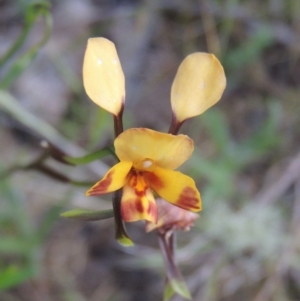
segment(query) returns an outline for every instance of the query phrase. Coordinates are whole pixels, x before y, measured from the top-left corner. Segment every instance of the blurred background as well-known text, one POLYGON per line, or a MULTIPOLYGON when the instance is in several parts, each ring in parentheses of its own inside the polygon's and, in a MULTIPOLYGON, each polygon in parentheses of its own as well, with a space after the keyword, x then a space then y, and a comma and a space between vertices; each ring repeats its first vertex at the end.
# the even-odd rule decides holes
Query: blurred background
MULTIPOLYGON (((187 54, 198 51, 214 53, 223 64, 228 84, 221 101, 207 112, 185 123, 181 131, 195 140, 195 150, 191 159, 180 169, 194 178, 202 194, 203 209, 191 232, 179 232, 177 259, 195 301, 285 301, 300 300, 300 93, 300 0, 101 0, 21 1, 1 0, 0 5, 0 276, 0 301, 138 301, 162 300, 164 269, 155 233, 146 234, 143 222, 128 224, 128 230, 135 243, 135 247, 125 248, 115 243, 113 219, 96 222, 77 222, 58 217, 61 212, 77 207, 97 210, 111 208, 110 198, 85 197, 86 182, 95 183, 114 161, 108 159, 83 166, 67 166, 48 158, 44 170, 35 168, 43 153, 40 143, 43 137, 75 157, 113 143, 113 122, 111 116, 90 101, 83 90, 81 70, 86 42, 89 37, 102 36, 115 42, 126 78, 126 103, 124 115, 124 127, 146 127, 167 132, 171 119, 170 88, 179 64, 187 54)), ((183 299, 176 296, 171 300, 179 301, 183 299)))

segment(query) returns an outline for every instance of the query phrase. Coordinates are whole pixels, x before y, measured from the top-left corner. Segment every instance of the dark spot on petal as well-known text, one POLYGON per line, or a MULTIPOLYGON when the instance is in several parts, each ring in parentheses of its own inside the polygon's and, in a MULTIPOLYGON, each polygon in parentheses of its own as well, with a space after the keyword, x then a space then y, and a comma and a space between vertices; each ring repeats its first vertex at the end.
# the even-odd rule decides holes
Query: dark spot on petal
POLYGON ((176 205, 184 209, 191 210, 200 210, 200 206, 199 199, 197 196, 197 191, 190 187, 185 187, 180 195, 178 200, 176 201, 176 205))
POLYGON ((140 191, 136 189, 135 190, 135 194, 139 197, 143 197, 145 195, 145 191, 143 190, 144 191, 140 191))
POLYGON ((133 168, 132 171, 130 173, 129 182, 128 182, 129 184, 134 190, 137 197, 141 198, 145 196, 146 192, 149 187, 148 183, 146 181, 143 176, 143 173, 135 171, 133 168))
POLYGON ((154 190, 163 188, 165 186, 163 182, 155 173, 151 172, 144 172, 144 177, 151 187, 153 187, 154 190))
POLYGON ((112 182, 112 177, 114 173, 114 171, 112 171, 108 173, 104 179, 99 182, 99 183, 92 187, 88 193, 88 195, 99 195, 107 193, 107 191, 109 187, 112 182))
POLYGON ((137 176, 139 175, 137 173, 133 168, 130 173, 131 177, 130 178, 130 186, 135 187, 137 184, 137 180, 138 180, 137 176))
POLYGON ((135 208, 139 213, 143 213, 144 211, 143 205, 141 201, 141 199, 136 199, 135 202, 135 208))

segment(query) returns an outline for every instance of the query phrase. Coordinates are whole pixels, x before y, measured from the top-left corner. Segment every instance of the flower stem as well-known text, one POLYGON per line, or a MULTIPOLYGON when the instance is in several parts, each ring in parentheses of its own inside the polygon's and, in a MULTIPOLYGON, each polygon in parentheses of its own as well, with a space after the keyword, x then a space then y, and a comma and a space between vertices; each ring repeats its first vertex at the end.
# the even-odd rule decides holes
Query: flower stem
POLYGON ((158 237, 159 245, 161 249, 166 268, 167 276, 167 280, 166 285, 171 287, 173 291, 187 299, 192 299, 189 291, 180 272, 174 259, 173 249, 172 244, 174 243, 173 238, 174 238, 173 233, 162 233, 158 232, 158 237), (170 240, 171 237, 171 242, 170 240))
POLYGON ((118 115, 113 115, 114 121, 114 127, 115 137, 116 137, 122 133, 123 131, 123 123, 122 118, 124 107, 124 105, 122 105, 120 112, 119 111, 118 115))
POLYGON ((162 234, 158 232, 158 237, 159 245, 161 249, 166 267, 167 275, 168 279, 177 278, 180 273, 174 261, 173 253, 170 247, 168 238, 167 237, 167 233, 162 234))
POLYGON ((172 117, 172 119, 170 127, 168 133, 175 135, 177 135, 184 121, 180 122, 177 119, 176 115, 173 112, 172 117))
MULTIPOLYGON (((113 198, 113 208, 114 212, 116 240, 121 244, 125 246, 130 246, 134 245, 132 241, 126 231, 125 225, 122 219, 121 214, 121 207, 122 189, 119 189, 114 193, 113 198)), ((114 127, 115 137, 118 137, 123 131, 123 123, 122 118, 124 107, 124 100, 120 111, 117 115, 113 115, 114 121, 114 127)))
MULTIPOLYGON (((175 135, 177 135, 184 121, 180 122, 177 119, 176 115, 173 112, 172 117, 172 119, 171 124, 169 129, 169 133, 175 135)), ((171 233, 169 237, 168 242, 169 251, 172 257, 172 258, 174 262, 175 248, 176 237, 175 233, 171 233)))

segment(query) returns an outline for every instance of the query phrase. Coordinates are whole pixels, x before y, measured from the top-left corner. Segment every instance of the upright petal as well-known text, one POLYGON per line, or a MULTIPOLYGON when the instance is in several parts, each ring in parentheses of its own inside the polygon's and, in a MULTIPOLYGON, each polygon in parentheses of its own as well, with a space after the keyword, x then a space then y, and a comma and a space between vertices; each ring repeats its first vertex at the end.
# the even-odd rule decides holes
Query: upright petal
POLYGON ((226 85, 226 79, 223 68, 217 58, 212 54, 197 52, 199 53, 194 53, 186 57, 180 65, 171 88, 171 104, 173 112, 176 117, 177 121, 181 122, 187 119, 201 114, 218 101, 221 97, 226 85))
POLYGON ((126 222, 131 222, 139 220, 147 220, 156 223, 157 221, 157 210, 155 200, 152 193, 150 188, 144 180, 142 176, 137 173, 132 173, 129 177, 129 179, 123 189, 123 193, 121 201, 121 213, 122 219, 126 222))
POLYGON ((175 169, 178 167, 190 157, 194 149, 193 140, 185 135, 173 135, 159 132, 144 128, 132 128, 123 132, 116 138, 114 143, 117 156, 121 160, 134 162, 145 159, 152 159, 158 166, 169 169, 175 169))
POLYGON ((85 54, 83 66, 83 81, 86 92, 91 99, 93 101, 98 105, 109 112, 117 116, 120 112, 123 106, 125 99, 125 78, 114 43, 104 38, 89 38, 85 54))
POLYGON ((89 189, 86 193, 87 196, 100 195, 115 191, 123 187, 126 181, 126 178, 132 166, 131 162, 122 161, 124 162, 120 162, 112 167, 100 181, 96 183, 93 187, 89 189))
POLYGON ((161 197, 167 201, 181 208, 195 212, 202 210, 201 199, 200 194, 196 187, 193 179, 181 173, 181 172, 169 170, 161 168, 157 168, 154 172, 145 172, 143 173, 146 180, 149 184, 152 189, 161 197))

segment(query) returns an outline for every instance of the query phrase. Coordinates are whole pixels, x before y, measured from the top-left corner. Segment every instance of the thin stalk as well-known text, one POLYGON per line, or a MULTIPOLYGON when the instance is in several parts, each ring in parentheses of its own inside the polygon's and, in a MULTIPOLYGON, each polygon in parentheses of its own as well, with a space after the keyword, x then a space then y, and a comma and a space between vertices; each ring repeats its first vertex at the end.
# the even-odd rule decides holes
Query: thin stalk
MULTIPOLYGON (((173 112, 172 117, 172 119, 171 124, 169 129, 169 133, 175 135, 177 135, 184 121, 180 122, 177 119, 175 114, 173 112)), ((175 248, 176 236, 174 232, 172 233, 171 233, 168 240, 169 242, 169 246, 171 254, 173 258, 174 261, 175 257, 175 248)))
MULTIPOLYGON (((113 198, 113 208, 114 212, 115 224, 116 238, 119 243, 125 246, 131 246, 134 244, 133 243, 126 231, 125 225, 122 219, 121 212, 121 207, 122 189, 119 189, 114 193, 113 198)), ((124 107, 124 100, 120 111, 118 115, 113 115, 114 121, 114 127, 115 137, 117 138, 123 131, 123 123, 122 118, 124 107)))
POLYGON ((161 249, 163 256, 164 261, 166 266, 167 276, 169 280, 181 278, 180 273, 174 261, 173 253, 168 242, 169 241, 166 236, 166 234, 162 234, 158 232, 158 239, 159 245, 161 249))
POLYGON ((172 115, 172 119, 170 127, 168 133, 175 135, 177 135, 184 121, 180 122, 177 119, 175 114, 173 113, 172 115))
POLYGON ((26 23, 24 29, 18 38, 8 51, 0 58, 0 68, 19 50, 22 46, 28 35, 33 25, 36 18, 36 15, 33 21, 32 19, 31 21, 26 23))
POLYGON ((170 237, 174 237, 173 235, 169 236, 171 234, 169 233, 159 233, 158 231, 158 237, 159 245, 161 249, 166 268, 167 276, 167 281, 166 285, 170 285, 173 291, 187 299, 191 299, 191 297, 190 293, 178 268, 177 265, 174 260, 173 248, 172 243, 173 245, 173 241, 170 241, 170 237))
POLYGON ((114 127, 115 137, 116 137, 122 133, 123 131, 123 123, 122 118, 124 107, 124 105, 122 105, 121 109, 118 115, 113 115, 114 121, 114 127))

